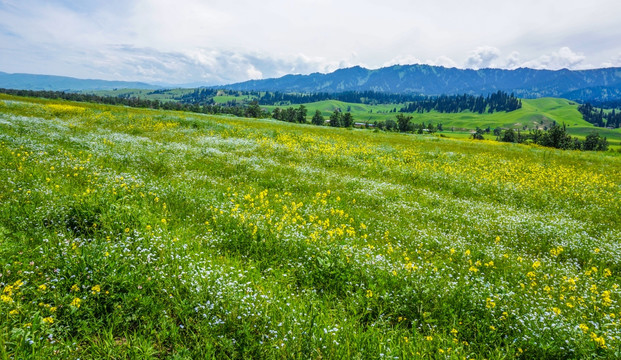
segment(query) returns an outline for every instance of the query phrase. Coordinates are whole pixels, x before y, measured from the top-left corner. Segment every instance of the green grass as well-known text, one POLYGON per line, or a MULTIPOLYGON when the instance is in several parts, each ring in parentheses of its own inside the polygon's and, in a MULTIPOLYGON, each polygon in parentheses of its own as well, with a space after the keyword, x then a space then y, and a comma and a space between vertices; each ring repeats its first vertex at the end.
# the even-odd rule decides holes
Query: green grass
POLYGON ((195 89, 169 89, 161 92, 149 89, 117 89, 113 90, 106 90, 92 91, 84 90, 82 93, 92 94, 102 96, 107 96, 116 97, 120 96, 125 97, 135 97, 143 99, 162 101, 164 102, 171 101, 178 101, 174 98, 187 94, 192 93, 195 89))
MULTIPOLYGON (((612 148, 621 148, 621 129, 612 129, 598 128, 583 120, 581 115, 577 110, 577 104, 569 100, 557 98, 542 98, 540 99, 522 99, 523 107, 519 110, 507 113, 482 114, 467 112, 452 114, 433 112, 418 114, 411 114, 415 123, 423 123, 443 124, 445 130, 453 130, 445 133, 445 136, 453 137, 457 132, 459 138, 464 134, 479 127, 483 128, 492 127, 523 129, 525 125, 529 129, 549 127, 554 122, 568 126, 568 132, 573 136, 583 139, 593 130, 608 138, 612 148)), ((319 102, 302 104, 308 109, 307 117, 309 121, 318 109, 326 119, 336 109, 343 111, 350 111, 357 122, 383 122, 389 119, 395 120, 396 114, 392 110, 399 110, 404 104, 389 104, 373 105, 350 103, 334 100, 328 100, 319 102)), ((194 91, 194 89, 170 89, 161 94, 150 94, 152 90, 120 89, 119 90, 91 92, 103 96, 114 96, 125 95, 136 96, 152 100, 172 101, 174 97, 194 91)), ((234 100, 241 104, 251 101, 254 96, 224 95, 214 96, 214 100, 218 105, 234 100)), ((285 105, 283 106, 263 106, 263 108, 270 111, 277 107, 284 108, 291 106, 296 107, 300 105, 285 105)))
POLYGON ((310 359, 446 358, 499 359, 620 358, 621 337, 621 244, 621 156, 617 153, 577 152, 494 142, 330 128, 280 122, 1 96, 0 108, 0 356, 7 358, 97 359, 102 358, 231 358, 310 359))
MULTIPOLYGON (((176 88, 174 89, 165 89, 158 91, 147 89, 122 89, 108 90, 90 91, 86 90, 81 92, 102 96, 109 96, 116 97, 120 96, 127 97, 127 96, 150 100, 167 101, 179 101, 175 99, 184 95, 193 93, 196 90, 192 88, 176 88)), ((256 96, 250 96, 228 95, 221 94, 213 97, 214 102, 217 104, 223 104, 230 101, 235 101, 242 104, 252 101, 256 96)))
POLYGON ((218 104, 222 104, 231 101, 235 101, 239 103, 240 104, 246 103, 252 101, 255 97, 251 96, 247 96, 241 97, 243 96, 225 95, 218 95, 213 98, 214 102, 218 104))
MULTIPOLYGON (((621 146, 621 129, 612 129, 598 128, 583 120, 581 115, 577 110, 577 104, 564 99, 552 98, 543 98, 541 99, 524 99, 522 108, 512 112, 489 113, 482 114, 466 112, 452 114, 433 112, 412 114, 414 123, 430 123, 443 125, 445 136, 462 138, 464 134, 479 127, 484 129, 489 127, 493 129, 497 127, 506 128, 523 129, 525 125, 529 129, 549 127, 555 122, 559 124, 565 124, 568 128, 568 133, 581 139, 585 138, 590 132, 595 131, 608 138, 611 145, 615 148, 621 146)), ((371 105, 348 103, 332 100, 303 104, 307 107, 309 120, 317 109, 321 111, 323 116, 327 118, 337 107, 343 111, 350 110, 357 122, 382 122, 389 119, 396 120, 396 114, 389 111, 396 108, 397 112, 403 105, 397 104, 371 105)), ((264 106, 265 109, 272 110, 276 106, 264 106)))

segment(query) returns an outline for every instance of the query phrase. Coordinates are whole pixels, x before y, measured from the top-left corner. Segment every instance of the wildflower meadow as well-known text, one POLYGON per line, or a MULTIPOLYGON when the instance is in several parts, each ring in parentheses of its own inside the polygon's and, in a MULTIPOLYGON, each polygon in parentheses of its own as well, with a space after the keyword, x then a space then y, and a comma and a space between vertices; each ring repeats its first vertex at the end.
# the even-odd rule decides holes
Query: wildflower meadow
POLYGON ((283 122, 27 98, 0 95, 0 359, 52 358, 73 359, 129 358, 216 359, 506 359, 621 358, 621 154, 568 151, 505 143, 292 124, 283 122))

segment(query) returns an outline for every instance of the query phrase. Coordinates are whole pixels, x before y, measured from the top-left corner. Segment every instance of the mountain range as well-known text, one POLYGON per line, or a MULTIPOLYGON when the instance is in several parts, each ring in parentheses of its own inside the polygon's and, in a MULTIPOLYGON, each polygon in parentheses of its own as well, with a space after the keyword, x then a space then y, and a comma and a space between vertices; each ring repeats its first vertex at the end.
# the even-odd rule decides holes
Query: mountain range
POLYGON ((27 90, 69 91, 90 90, 110 90, 122 88, 147 89, 158 89, 162 87, 141 82, 112 81, 89 79, 79 79, 70 77, 47 75, 26 74, 18 73, 12 74, 0 72, 0 88, 27 90))
POLYGON ((514 70, 496 69, 481 69, 477 70, 450 68, 427 65, 397 65, 378 69, 366 69, 359 66, 337 70, 327 74, 315 73, 308 75, 287 75, 276 79, 253 80, 220 87, 235 90, 298 92, 304 93, 315 92, 371 91, 395 93, 405 93, 429 95, 456 94, 487 94, 501 90, 525 98, 560 97, 575 100, 608 100, 621 99, 621 68, 607 68, 588 70, 538 70, 526 68, 519 68, 514 70))
MULTIPOLYGON (((512 70, 500 69, 461 69, 427 65, 395 65, 378 69, 368 69, 358 66, 341 69, 326 74, 314 73, 307 75, 288 75, 278 78, 255 80, 213 87, 233 90, 295 92, 300 93, 326 92, 330 93, 350 91, 372 91, 392 93, 429 95, 456 94, 486 95, 500 90, 524 98, 558 97, 581 101, 600 101, 621 100, 621 68, 606 68, 587 70, 541 70, 522 68, 512 70)), ((0 88, 63 91, 129 89, 159 89, 166 87, 139 82, 112 81, 79 79, 59 76, 24 74, 9 74, 0 72, 0 88)))

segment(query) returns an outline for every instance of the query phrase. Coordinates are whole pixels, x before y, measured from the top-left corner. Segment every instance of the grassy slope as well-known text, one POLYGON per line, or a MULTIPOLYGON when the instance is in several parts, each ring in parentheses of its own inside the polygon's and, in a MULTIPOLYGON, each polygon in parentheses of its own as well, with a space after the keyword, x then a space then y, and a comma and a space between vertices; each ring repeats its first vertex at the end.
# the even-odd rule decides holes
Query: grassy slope
MULTIPOLYGON (((447 136, 463 137, 468 136, 469 132, 477 127, 485 128, 489 126, 493 129, 497 127, 522 129, 524 125, 531 129, 537 127, 550 126, 554 120, 559 124, 566 124, 571 135, 583 138, 594 130, 607 137, 613 146, 621 146, 621 129, 610 130, 595 127, 582 119, 581 115, 577 110, 577 105, 569 100, 554 98, 544 98, 540 99, 523 100, 523 107, 516 111, 507 113, 503 112, 490 114, 480 114, 467 112, 452 114, 434 112, 418 114, 411 114, 415 123, 426 123, 443 124, 447 136), (454 128, 455 133, 451 132, 450 128, 454 128)), ((324 117, 328 117, 335 109, 339 108, 344 112, 350 107, 356 121, 367 121, 371 123, 375 121, 384 121, 388 119, 395 119, 396 114, 389 112, 395 108, 400 109, 400 104, 370 105, 346 103, 332 100, 304 104, 308 109, 308 118, 312 116, 317 109, 321 111, 324 117)), ((275 107, 264 107, 271 110, 275 107)))
POLYGON ((194 89, 173 89, 167 90, 162 93, 154 93, 153 94, 154 90, 139 89, 118 89, 114 90, 90 91, 82 91, 85 93, 98 95, 103 96, 123 96, 138 97, 143 99, 163 101, 176 101, 172 98, 185 94, 190 93, 194 91, 194 89))
MULTIPOLYGON (((85 93, 103 96, 127 96, 138 97, 149 100, 170 101, 174 101, 174 98, 186 94, 192 93, 195 89, 178 88, 176 89, 170 89, 162 90, 154 94, 154 90, 138 89, 121 89, 111 90, 89 91, 82 91, 85 93)), ((252 96, 219 95, 218 95, 214 97, 215 103, 220 104, 235 100, 240 103, 252 100, 252 96)))
POLYGON ((611 153, 584 153, 508 144, 299 125, 279 122, 0 96, 0 294, 0 356, 49 358, 339 358, 505 358, 618 358, 621 341, 621 249, 620 244, 621 156, 611 153))
MULTIPOLYGON (((613 147, 621 147, 621 129, 610 130, 595 127, 582 119, 581 115, 577 110, 577 105, 569 100, 557 98, 544 98, 540 99, 524 99, 522 109, 509 113, 481 114, 466 112, 455 114, 446 114, 434 112, 419 114, 412 114, 416 123, 442 123, 447 130, 454 128, 454 132, 447 132, 446 136, 457 137, 468 137, 469 131, 479 127, 484 128, 488 127, 519 128, 526 126, 530 128, 548 126, 554 121, 560 124, 566 124, 570 134, 583 139, 586 135, 595 130, 603 136, 607 137, 613 147)), ((309 121, 316 110, 320 110, 326 119, 336 108, 346 111, 350 107, 356 121, 372 123, 376 121, 380 122, 390 119, 394 119, 396 114, 389 111, 401 108, 401 104, 370 105, 349 103, 333 100, 328 100, 319 102, 303 104, 307 107, 309 121)), ((149 94, 152 90, 121 89, 112 91, 99 91, 93 93, 110 96, 127 95, 138 96, 153 100, 170 101, 172 97, 193 91, 193 89, 172 89, 164 94, 149 94)), ((241 102, 250 99, 232 95, 214 97, 215 103, 223 103, 234 100, 241 102)), ((263 106, 264 109, 272 110, 277 106, 263 106)))

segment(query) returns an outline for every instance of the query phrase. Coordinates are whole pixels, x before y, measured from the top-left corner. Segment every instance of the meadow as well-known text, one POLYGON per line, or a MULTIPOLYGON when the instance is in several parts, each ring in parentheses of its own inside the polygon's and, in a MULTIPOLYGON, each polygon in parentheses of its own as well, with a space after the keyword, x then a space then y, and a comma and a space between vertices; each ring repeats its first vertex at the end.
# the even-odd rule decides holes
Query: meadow
MULTIPOLYGON (((412 113, 414 123, 431 123, 435 125, 442 124, 444 128, 444 136, 458 138, 468 138, 477 127, 494 129, 498 127, 504 129, 511 128, 524 131, 549 128, 555 123, 566 125, 569 134, 582 140, 593 131, 597 131, 601 136, 607 138, 611 148, 617 150, 621 150, 621 128, 613 129, 595 127, 583 119, 582 114, 577 110, 578 104, 570 100, 559 98, 541 98, 537 99, 522 99, 523 108, 510 112, 485 113, 481 114, 465 111, 458 113, 441 113, 434 110, 427 113, 412 113)), ((337 109, 344 112, 351 112, 356 122, 372 124, 376 122, 380 123, 390 120, 395 121, 397 113, 406 104, 367 104, 351 103, 335 100, 327 100, 302 104, 307 108, 307 121, 309 122, 317 109, 327 119, 337 109)), ((192 93, 195 89, 171 89, 158 91, 134 89, 119 89, 102 91, 85 91, 83 92, 103 96, 137 97, 143 99, 176 102, 175 98, 192 93)), ((223 93, 213 97, 215 103, 221 105, 234 101, 240 104, 247 104, 256 98, 253 96, 234 93, 227 95, 223 93)), ((264 110, 272 111, 276 108, 298 107, 299 105, 285 105, 276 106, 261 106, 264 110)), ((486 135, 486 139, 496 139, 492 133, 486 135)))
POLYGON ((250 119, 14 97, 0 94, 0 358, 51 358, 74 359, 124 358, 409 359, 502 359, 621 358, 621 154, 614 152, 579 152, 504 143, 293 124, 267 119, 250 119))
MULTIPOLYGON (((438 125, 442 123, 445 136, 461 138, 470 136, 470 132, 479 127, 483 129, 489 127, 493 129, 499 127, 505 129, 511 128, 516 129, 542 129, 551 127, 554 122, 566 125, 568 133, 583 140, 589 133, 596 131, 609 140, 610 145, 616 149, 621 147, 621 129, 598 128, 585 121, 577 109, 577 103, 565 99, 555 98, 542 98, 540 99, 522 99, 523 107, 515 111, 478 114, 467 111, 456 113, 440 113, 436 111, 425 113, 412 113, 412 122, 438 125)), ((390 111, 399 111, 404 104, 391 104, 373 105, 349 103, 333 100, 327 100, 318 102, 303 104, 307 107, 309 121, 315 111, 319 110, 326 120, 335 109, 352 112, 356 122, 367 122, 371 124, 388 120, 395 120, 397 113, 390 111)), ((270 111, 276 106, 265 106, 270 111)), ((489 139, 496 139, 493 134, 488 136, 489 139)))

